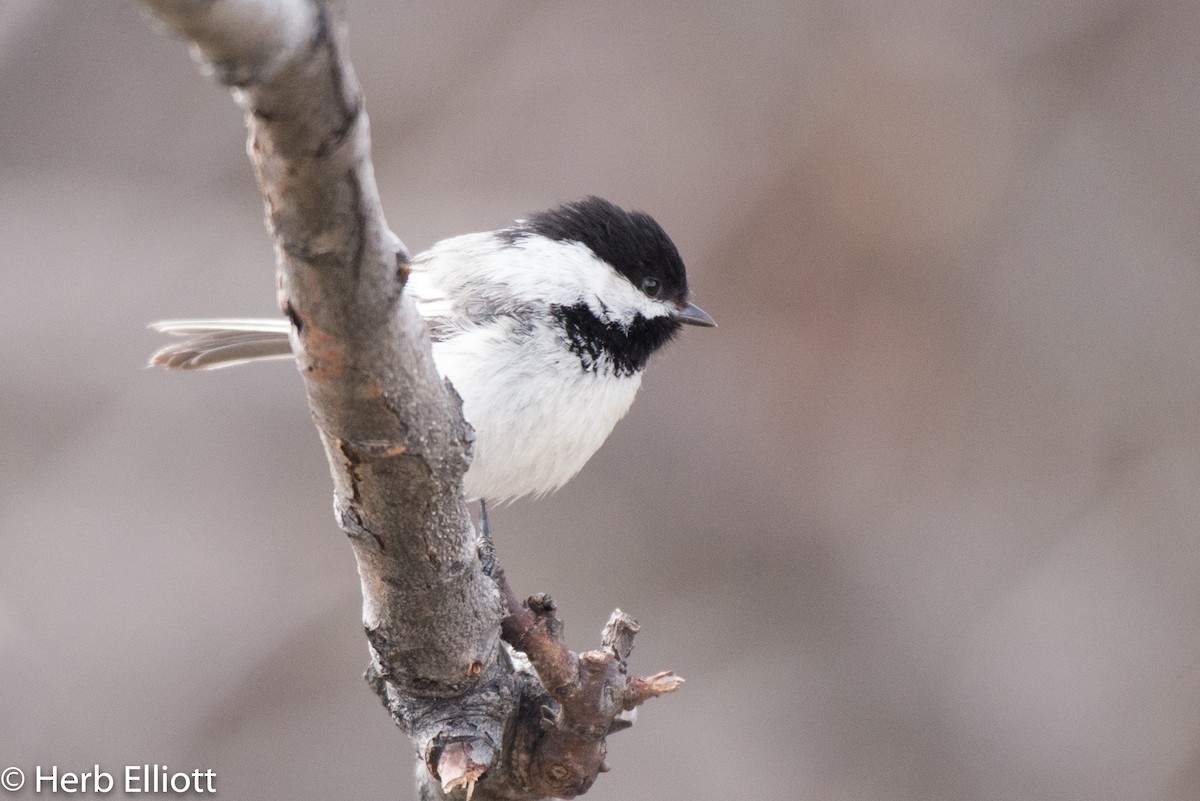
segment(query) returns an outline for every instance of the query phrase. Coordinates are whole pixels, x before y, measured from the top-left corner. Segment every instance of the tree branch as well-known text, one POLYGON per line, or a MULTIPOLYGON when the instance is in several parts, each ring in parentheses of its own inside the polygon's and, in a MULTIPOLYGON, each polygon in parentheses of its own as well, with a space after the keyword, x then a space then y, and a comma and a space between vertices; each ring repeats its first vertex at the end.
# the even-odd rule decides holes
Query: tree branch
POLYGON ((334 478, 336 519, 353 546, 362 583, 364 624, 370 648, 369 683, 414 742, 429 771, 419 788, 422 798, 475 797, 519 799, 584 792, 602 767, 605 737, 621 712, 654 695, 674 689, 668 674, 627 683, 624 666, 637 624, 617 612, 605 636, 604 649, 576 656, 565 649, 549 598, 519 604, 503 578, 484 574, 461 488, 474 437, 452 388, 438 378, 423 321, 403 291, 409 254, 384 221, 370 159, 369 126, 359 85, 345 51, 341 6, 317 0, 141 0, 168 28, 192 41, 194 56, 233 92, 246 113, 251 156, 277 253, 279 305, 291 324, 292 345, 334 478), (529 654, 534 670, 501 647, 501 621, 511 646, 529 654))

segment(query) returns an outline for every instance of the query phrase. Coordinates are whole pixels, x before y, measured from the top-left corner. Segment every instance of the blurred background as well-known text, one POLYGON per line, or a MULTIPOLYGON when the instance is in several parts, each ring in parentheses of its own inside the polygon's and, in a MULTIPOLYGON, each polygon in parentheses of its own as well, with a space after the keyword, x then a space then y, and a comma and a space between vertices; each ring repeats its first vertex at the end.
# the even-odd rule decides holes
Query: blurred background
MULTIPOLYGON (((672 667, 689 680, 680 695, 647 705, 636 728, 610 740, 612 773, 600 778, 588 799, 819 799, 823 801, 1193 801, 1200 796, 1200 335, 1200 3, 1115 0, 904 2, 809 0, 681 3, 355 0, 350 44, 371 114, 377 179, 391 225, 413 250, 592 192, 654 214, 679 244, 698 300, 721 328, 689 331, 651 369, 635 408, 584 472, 556 496, 495 511, 500 554, 518 592, 549 591, 559 603, 573 648, 593 647, 609 611, 618 604, 644 624, 631 667, 641 675, 672 667)), ((245 148, 241 115, 224 90, 198 75, 183 45, 151 30, 131 2, 0 1, 0 764, 82 771, 145 762, 214 770, 224 799, 413 799, 412 751, 360 678, 367 659, 353 555, 331 518, 331 484, 298 377, 286 362, 189 376, 142 369, 160 340, 144 324, 167 317, 276 315, 272 253, 245 148)))

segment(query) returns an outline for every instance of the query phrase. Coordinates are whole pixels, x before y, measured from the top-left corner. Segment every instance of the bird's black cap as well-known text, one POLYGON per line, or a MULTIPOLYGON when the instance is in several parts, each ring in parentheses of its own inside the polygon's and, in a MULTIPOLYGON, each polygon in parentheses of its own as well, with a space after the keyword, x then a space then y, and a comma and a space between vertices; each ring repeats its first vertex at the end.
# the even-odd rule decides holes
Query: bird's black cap
POLYGON ((593 195, 536 214, 498 233, 512 244, 529 235, 540 235, 555 241, 575 241, 581 243, 623 275, 636 287, 643 288, 645 278, 655 278, 662 284, 655 297, 680 303, 686 301, 688 290, 685 266, 672 240, 652 217, 640 211, 629 211, 593 195))

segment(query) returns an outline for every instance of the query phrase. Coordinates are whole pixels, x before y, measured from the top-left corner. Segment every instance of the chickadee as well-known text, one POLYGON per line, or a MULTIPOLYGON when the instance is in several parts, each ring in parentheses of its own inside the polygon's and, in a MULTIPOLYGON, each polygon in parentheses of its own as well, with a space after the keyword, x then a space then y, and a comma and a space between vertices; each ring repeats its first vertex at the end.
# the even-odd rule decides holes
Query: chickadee
MULTIPOLYGON (((476 432, 474 456, 463 482, 466 499, 499 502, 554 491, 578 473, 629 409, 650 356, 673 338, 684 324, 713 327, 714 319, 689 300, 685 267, 672 240, 648 214, 626 211, 599 197, 589 197, 529 217, 499 231, 462 235, 442 241, 413 259, 406 288, 428 325, 436 367, 462 397, 464 416, 476 432)), ((190 338, 153 354, 150 364, 183 370, 219 368, 245 362, 292 357, 287 320, 159 321, 153 329, 190 338)))

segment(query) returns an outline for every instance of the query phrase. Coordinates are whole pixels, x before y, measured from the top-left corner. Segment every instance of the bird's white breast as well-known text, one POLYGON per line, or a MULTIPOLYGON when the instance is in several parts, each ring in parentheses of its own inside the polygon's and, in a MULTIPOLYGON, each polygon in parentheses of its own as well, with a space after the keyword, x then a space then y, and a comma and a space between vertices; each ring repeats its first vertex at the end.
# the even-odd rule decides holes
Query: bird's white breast
POLYGON ((583 371, 579 359, 564 346, 560 333, 551 329, 548 322, 537 324, 542 330, 520 331, 518 320, 510 319, 472 329, 433 345, 433 356, 440 372, 450 380, 463 399, 464 415, 477 432, 473 461, 465 477, 465 497, 503 501, 530 494, 543 494, 558 488, 575 475, 602 444, 630 407, 642 380, 640 374, 625 376, 583 371))

